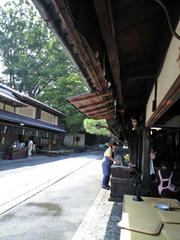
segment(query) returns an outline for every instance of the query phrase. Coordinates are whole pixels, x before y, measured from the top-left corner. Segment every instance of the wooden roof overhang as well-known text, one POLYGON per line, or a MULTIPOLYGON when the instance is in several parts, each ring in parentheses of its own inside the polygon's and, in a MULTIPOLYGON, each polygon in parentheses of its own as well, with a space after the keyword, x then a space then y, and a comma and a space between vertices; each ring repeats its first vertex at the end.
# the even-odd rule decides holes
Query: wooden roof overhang
MULTIPOLYGON (((131 0, 66 0, 46 0, 42 1, 36 0, 32 0, 40 12, 43 18, 53 30, 63 43, 86 80, 91 91, 98 94, 110 91, 116 107, 116 111, 112 114, 114 118, 107 120, 110 128, 119 135, 119 131, 126 130, 133 116, 144 124, 146 104, 153 85, 157 78, 162 67, 165 56, 169 45, 172 38, 172 34, 168 25, 167 17, 163 8, 158 2, 160 0, 141 0, 137 1, 131 0)), ((93 103, 87 100, 83 103, 82 102, 74 104, 77 108, 89 117, 96 118, 99 113, 106 119, 107 104, 105 108, 95 110, 95 105, 110 100, 110 98, 105 97, 100 100, 99 99, 93 103), (93 109, 88 109, 89 104, 94 104, 93 109)), ((180 0, 166 1, 162 1, 170 16, 171 26, 173 30, 177 25, 179 18, 180 0)))
POLYGON ((103 93, 98 93, 96 92, 85 94, 75 97, 68 98, 69 102, 73 105, 80 111, 88 117, 96 120, 105 119, 109 119, 114 118, 114 115, 116 110, 114 105, 114 101, 111 92, 107 91, 109 92, 103 93))

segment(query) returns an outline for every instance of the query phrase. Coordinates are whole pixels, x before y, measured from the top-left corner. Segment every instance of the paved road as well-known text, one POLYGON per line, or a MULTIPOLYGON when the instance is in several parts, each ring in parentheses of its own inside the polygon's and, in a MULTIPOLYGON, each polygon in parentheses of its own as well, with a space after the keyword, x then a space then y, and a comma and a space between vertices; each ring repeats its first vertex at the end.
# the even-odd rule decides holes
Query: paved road
POLYGON ((34 159, 27 162, 19 162, 5 165, 1 164, 0 181, 1 190, 0 201, 0 240, 47 240, 70 240, 91 206, 100 190, 101 180, 101 154, 97 153, 93 153, 84 154, 82 153, 75 157, 69 157, 63 160, 62 156, 58 161, 58 158, 34 159))

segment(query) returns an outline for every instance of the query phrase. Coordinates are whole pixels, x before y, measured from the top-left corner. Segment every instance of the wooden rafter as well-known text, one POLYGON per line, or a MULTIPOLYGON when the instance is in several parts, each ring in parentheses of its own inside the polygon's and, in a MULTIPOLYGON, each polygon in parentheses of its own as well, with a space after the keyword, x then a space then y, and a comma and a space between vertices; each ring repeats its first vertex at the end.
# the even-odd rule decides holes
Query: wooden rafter
POLYGON ((111 106, 112 107, 106 107, 98 109, 91 111, 86 112, 86 114, 95 114, 98 113, 96 114, 110 111, 115 111, 115 108, 111 106))
POLYGON ((99 116, 98 115, 95 117, 91 117, 95 120, 108 119, 114 118, 114 115, 113 115, 107 114, 109 115, 99 116))
POLYGON ((105 101, 101 103, 94 104, 90 106, 86 107, 88 106, 84 107, 86 106, 80 107, 79 106, 79 110, 85 113, 87 113, 91 111, 95 111, 93 110, 101 107, 104 106, 105 106, 105 105, 113 102, 113 99, 111 99, 106 101, 105 101))
POLYGON ((111 1, 109 0, 94 0, 94 4, 100 27, 102 35, 104 39, 108 57, 109 58, 110 66, 113 78, 117 93, 117 95, 120 106, 123 106, 122 88, 121 84, 120 75, 120 68, 118 52, 117 46, 115 42, 114 33, 114 25, 112 17, 111 1))
POLYGON ((93 53, 86 40, 74 27, 74 23, 70 14, 69 13, 68 8, 64 0, 58 1, 60 0, 52 0, 53 4, 55 7, 58 13, 61 20, 64 25, 69 36, 74 46, 77 50, 81 60, 84 65, 85 66, 88 73, 94 86, 95 86, 98 91, 103 91, 108 89, 100 63, 96 61, 96 60, 93 53))
POLYGON ((93 113, 89 113, 88 116, 93 116, 100 115, 109 114, 115 112, 115 109, 109 109, 109 110, 95 111, 93 113))
POLYGON ((102 93, 98 93, 94 92, 93 93, 89 93, 74 97, 71 97, 67 99, 72 103, 77 102, 78 102, 86 100, 93 100, 98 98, 101 97, 111 96, 111 92, 102 93))

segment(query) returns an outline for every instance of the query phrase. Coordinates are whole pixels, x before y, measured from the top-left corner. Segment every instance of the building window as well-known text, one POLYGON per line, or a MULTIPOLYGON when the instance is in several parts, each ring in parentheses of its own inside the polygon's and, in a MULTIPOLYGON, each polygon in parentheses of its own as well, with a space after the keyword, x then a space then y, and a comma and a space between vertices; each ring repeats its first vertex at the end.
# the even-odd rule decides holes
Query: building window
POLYGON ((4 108, 4 103, 0 102, 0 109, 3 110, 4 108))
POLYGON ((54 116, 54 124, 57 125, 58 125, 58 117, 56 116, 54 116))
POLYGON ((14 107, 9 105, 5 104, 5 111, 11 112, 14 113, 14 107))
POLYGON ((46 123, 54 124, 54 115, 49 113, 42 110, 41 111, 41 121, 48 122, 46 123))
POLYGON ((25 107, 16 107, 16 113, 20 115, 26 116, 31 118, 35 118, 36 114, 36 108, 32 106, 29 106, 25 107))

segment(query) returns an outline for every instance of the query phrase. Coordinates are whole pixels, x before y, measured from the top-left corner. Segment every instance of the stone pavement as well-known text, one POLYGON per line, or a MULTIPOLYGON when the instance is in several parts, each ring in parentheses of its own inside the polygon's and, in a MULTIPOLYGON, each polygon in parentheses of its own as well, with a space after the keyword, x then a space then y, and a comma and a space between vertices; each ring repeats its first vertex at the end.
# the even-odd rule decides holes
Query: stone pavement
POLYGON ((122 212, 122 207, 123 203, 121 202, 116 202, 110 201, 108 200, 110 192, 106 190, 102 189, 94 202, 94 203, 90 209, 76 232, 71 240, 119 240, 120 238, 120 229, 117 225, 117 223, 121 220, 122 212))

